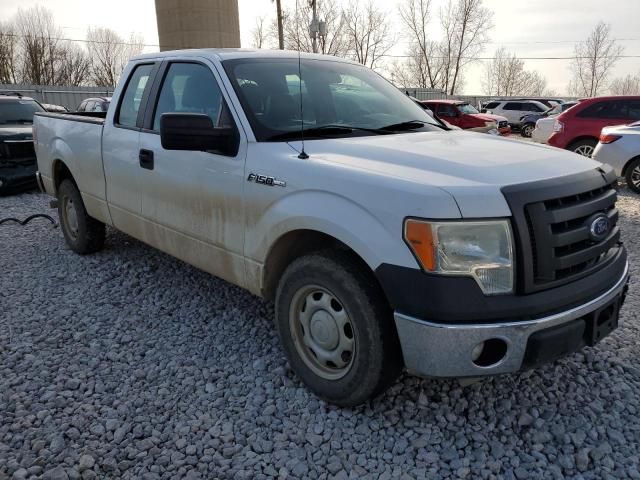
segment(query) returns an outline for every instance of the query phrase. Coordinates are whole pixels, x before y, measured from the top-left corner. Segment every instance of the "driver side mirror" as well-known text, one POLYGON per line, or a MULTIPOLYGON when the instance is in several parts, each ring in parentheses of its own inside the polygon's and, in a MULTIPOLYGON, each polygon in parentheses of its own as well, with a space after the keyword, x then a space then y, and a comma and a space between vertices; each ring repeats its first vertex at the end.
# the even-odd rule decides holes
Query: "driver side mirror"
POLYGON ((213 122, 207 114, 188 113, 163 113, 160 119, 160 134, 162 147, 166 150, 197 151, 206 151, 218 153, 229 156, 236 156, 239 146, 239 138, 235 127, 214 127, 213 122))

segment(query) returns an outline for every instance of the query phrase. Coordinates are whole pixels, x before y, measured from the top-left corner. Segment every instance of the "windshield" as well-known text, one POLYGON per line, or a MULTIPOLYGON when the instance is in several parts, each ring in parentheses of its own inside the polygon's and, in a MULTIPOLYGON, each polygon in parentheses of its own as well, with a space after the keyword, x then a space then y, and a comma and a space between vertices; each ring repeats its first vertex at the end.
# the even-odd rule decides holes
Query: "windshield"
POLYGON ((457 107, 462 113, 467 114, 475 114, 479 113, 477 109, 471 105, 467 103, 468 104, 461 104, 457 105, 457 107))
POLYGON ((32 100, 17 100, 15 101, 0 101, 0 124, 8 124, 33 123, 33 119, 34 113, 44 111, 42 107, 36 102, 32 100))
POLYGON ((358 136, 413 131, 434 131, 443 129, 431 116, 395 87, 373 71, 363 66, 334 61, 303 59, 301 63, 302 83, 298 73, 298 59, 239 59, 223 61, 223 65, 243 106, 258 141, 283 141, 298 138, 303 124, 306 138, 358 136), (300 103, 302 97, 302 104, 302 123, 300 103))

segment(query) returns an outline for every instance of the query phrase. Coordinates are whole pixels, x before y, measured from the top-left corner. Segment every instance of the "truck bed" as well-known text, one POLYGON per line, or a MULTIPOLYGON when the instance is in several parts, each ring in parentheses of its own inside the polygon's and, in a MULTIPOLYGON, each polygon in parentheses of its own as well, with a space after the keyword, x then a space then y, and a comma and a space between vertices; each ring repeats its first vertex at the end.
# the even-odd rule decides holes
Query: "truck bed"
POLYGON ((106 114, 101 112, 56 113, 47 112, 38 112, 34 118, 34 143, 39 169, 44 187, 49 194, 56 195, 57 191, 56 173, 62 165, 74 173, 74 179, 82 195, 86 208, 90 215, 106 223, 109 221, 106 205, 105 179, 102 161, 102 133, 106 114))

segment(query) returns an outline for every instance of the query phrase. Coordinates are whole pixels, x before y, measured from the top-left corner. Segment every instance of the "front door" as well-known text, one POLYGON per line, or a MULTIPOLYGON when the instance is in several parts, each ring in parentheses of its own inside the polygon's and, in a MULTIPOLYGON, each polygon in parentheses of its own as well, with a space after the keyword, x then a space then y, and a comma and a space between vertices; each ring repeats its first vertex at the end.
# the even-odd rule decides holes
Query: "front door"
POLYGON ((142 114, 141 110, 144 98, 148 93, 155 65, 151 62, 135 65, 131 70, 126 85, 121 93, 121 99, 113 116, 108 116, 103 130, 102 147, 103 163, 106 181, 106 192, 110 213, 115 227, 130 234, 135 230, 140 219, 141 209, 141 174, 138 164, 138 158, 140 130, 142 122, 142 114))
POLYGON ((168 62, 163 68, 164 74, 158 89, 155 109, 147 109, 146 128, 140 134, 140 158, 142 213, 146 229, 141 233, 144 241, 226 280, 244 285, 243 234, 244 211, 243 207, 244 165, 246 142, 240 130, 240 148, 234 157, 213 152, 191 151, 169 151, 162 148, 160 134, 160 121, 162 113, 199 113, 209 115, 217 127, 236 126, 212 65, 204 62, 168 62))

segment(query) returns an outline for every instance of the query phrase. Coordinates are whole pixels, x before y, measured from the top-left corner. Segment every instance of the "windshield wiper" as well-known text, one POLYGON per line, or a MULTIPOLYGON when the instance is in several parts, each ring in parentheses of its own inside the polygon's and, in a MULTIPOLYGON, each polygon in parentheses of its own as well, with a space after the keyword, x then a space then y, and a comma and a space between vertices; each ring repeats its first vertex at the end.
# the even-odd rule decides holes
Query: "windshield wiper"
POLYGON ((380 128, 380 130, 387 131, 393 131, 412 130, 417 128, 421 128, 426 124, 438 126, 429 122, 419 120, 411 120, 402 122, 385 126, 380 128))
POLYGON ((351 126, 349 125, 331 124, 318 127, 304 129, 304 131, 298 130, 277 134, 267 138, 268 141, 278 141, 302 138, 303 133, 306 139, 306 137, 338 135, 349 134, 355 131, 363 131, 380 135, 392 133, 382 129, 379 129, 351 126))

